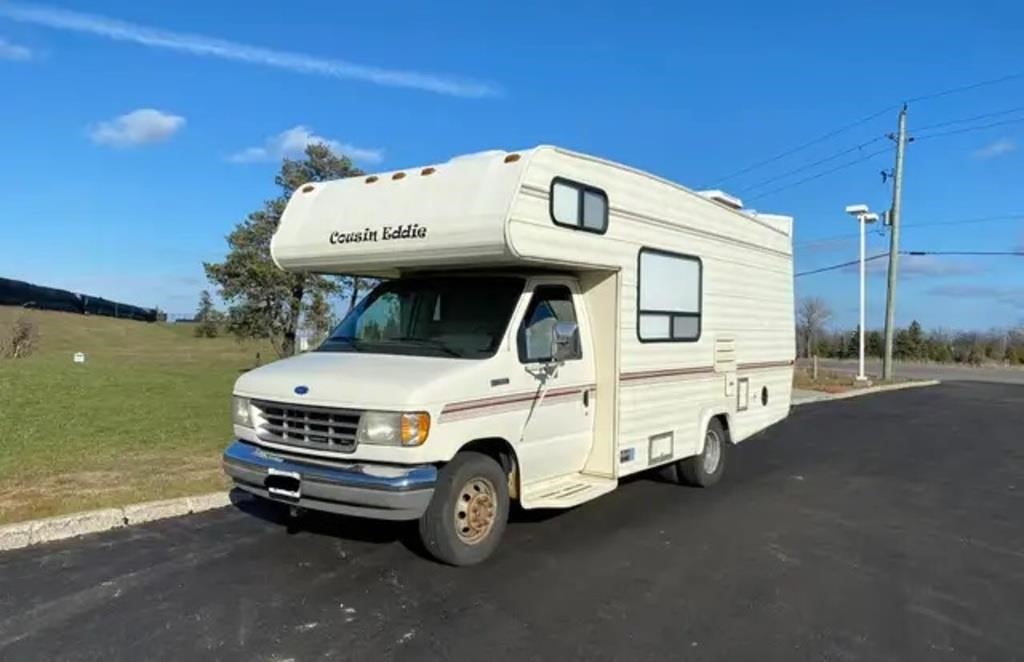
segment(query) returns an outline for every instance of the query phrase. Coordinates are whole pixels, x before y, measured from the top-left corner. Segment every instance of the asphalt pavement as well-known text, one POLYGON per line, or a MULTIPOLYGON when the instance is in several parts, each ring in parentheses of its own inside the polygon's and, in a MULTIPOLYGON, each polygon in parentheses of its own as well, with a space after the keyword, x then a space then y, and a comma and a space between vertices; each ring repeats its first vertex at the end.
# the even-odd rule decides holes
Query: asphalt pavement
MULTIPOLYGON (((977 366, 958 364, 949 364, 895 361, 894 372, 898 378, 922 379, 934 379, 946 381, 974 381, 1024 385, 1024 367, 997 366, 993 365, 977 366)), ((858 361, 851 359, 819 359, 819 369, 856 374, 858 370, 858 361)), ((865 361, 865 372, 868 376, 877 378, 882 374, 882 361, 873 357, 865 361)), ((810 365, 810 360, 800 359, 798 363, 802 367, 810 365)))
POLYGON ((785 422, 734 449, 723 482, 709 491, 682 487, 645 477, 574 511, 516 516, 497 555, 485 565, 456 569, 430 562, 414 547, 408 526, 315 516, 299 527, 286 527, 278 512, 241 501, 241 506, 0 554, 0 660, 238 659, 243 660, 396 659, 419 660, 1014 660, 1024 655, 1024 387, 971 383, 948 384, 801 407, 785 422))

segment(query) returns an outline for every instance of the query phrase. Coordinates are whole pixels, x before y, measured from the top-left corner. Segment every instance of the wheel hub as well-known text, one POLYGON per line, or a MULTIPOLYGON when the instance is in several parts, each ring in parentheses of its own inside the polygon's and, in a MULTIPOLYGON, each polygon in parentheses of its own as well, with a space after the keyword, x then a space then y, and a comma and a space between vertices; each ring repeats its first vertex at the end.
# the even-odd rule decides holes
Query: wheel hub
POLYGON ((712 474, 717 470, 721 457, 722 450, 719 435, 713 430, 708 430, 706 435, 705 446, 703 457, 703 468, 706 474, 712 474))
POLYGON ((460 491, 455 506, 455 526, 458 537, 463 543, 471 545, 479 543, 488 536, 493 527, 496 517, 497 506, 496 491, 492 483, 485 478, 477 477, 468 481, 460 491))

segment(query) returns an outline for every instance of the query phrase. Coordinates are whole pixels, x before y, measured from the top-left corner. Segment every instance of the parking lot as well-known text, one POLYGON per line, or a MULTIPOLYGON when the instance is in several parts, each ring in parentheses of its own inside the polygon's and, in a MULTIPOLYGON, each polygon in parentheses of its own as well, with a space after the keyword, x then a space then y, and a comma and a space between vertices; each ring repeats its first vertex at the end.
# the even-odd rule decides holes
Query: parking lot
POLYGON ((1024 386, 950 382, 944 385, 799 407, 786 422, 733 450, 724 482, 712 490, 689 489, 645 477, 572 512, 517 514, 496 557, 484 565, 456 570, 427 561, 409 542, 408 526, 317 516, 289 529, 276 511, 252 504, 0 555, 0 659, 368 659, 564 659, 617 660, 678 659, 751 660, 1016 659, 1024 646, 1024 386))

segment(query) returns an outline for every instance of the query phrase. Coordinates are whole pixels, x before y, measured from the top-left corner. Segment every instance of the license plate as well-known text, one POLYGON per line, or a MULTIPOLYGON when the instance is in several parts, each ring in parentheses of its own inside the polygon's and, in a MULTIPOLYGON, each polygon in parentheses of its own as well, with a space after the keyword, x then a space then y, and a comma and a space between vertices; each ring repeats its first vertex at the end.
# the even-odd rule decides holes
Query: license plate
POLYGON ((284 471, 273 468, 268 468, 268 473, 264 484, 269 494, 275 496, 298 501, 301 497, 301 476, 298 472, 284 471))

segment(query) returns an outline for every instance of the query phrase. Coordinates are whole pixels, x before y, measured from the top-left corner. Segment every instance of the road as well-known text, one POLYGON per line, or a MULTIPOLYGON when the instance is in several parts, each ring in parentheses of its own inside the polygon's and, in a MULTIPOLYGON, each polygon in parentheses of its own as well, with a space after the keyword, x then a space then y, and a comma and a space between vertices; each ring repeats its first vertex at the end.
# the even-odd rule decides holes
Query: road
MULTIPOLYGON (((1024 385, 1024 368, 1012 367, 981 366, 977 367, 954 364, 935 364, 908 362, 895 362, 896 377, 918 379, 936 379, 946 381, 973 381, 1024 385)), ((856 374, 858 370, 858 360, 832 359, 819 359, 819 369, 830 370, 856 374)), ((870 376, 877 377, 881 375, 882 367, 880 359, 866 359, 865 372, 870 376)), ((808 360, 800 359, 799 364, 806 367, 810 364, 808 360)))
POLYGON ((976 383, 952 383, 801 407, 785 422, 733 451, 725 480, 713 490, 689 489, 643 477, 599 500, 568 512, 516 517, 497 556, 482 566, 455 570, 424 559, 409 543, 408 528, 318 516, 291 533, 267 510, 245 505, 0 555, 0 660, 294 659, 425 660, 908 660, 1022 659, 1024 652, 1024 388, 976 383))

